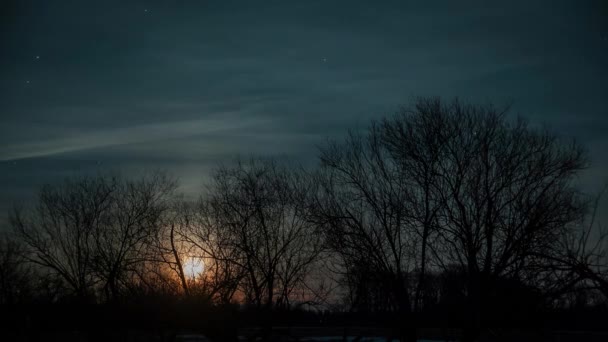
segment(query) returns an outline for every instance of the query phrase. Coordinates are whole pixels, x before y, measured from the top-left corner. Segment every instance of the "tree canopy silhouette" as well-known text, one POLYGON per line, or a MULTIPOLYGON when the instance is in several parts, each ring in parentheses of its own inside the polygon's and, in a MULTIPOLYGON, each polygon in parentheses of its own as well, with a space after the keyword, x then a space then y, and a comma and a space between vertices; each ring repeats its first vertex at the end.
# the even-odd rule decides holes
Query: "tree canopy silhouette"
POLYGON ((255 158, 216 168, 196 201, 179 196, 176 181, 160 171, 132 178, 110 175, 78 176, 59 184, 42 186, 33 206, 15 209, 10 217, 14 235, 0 240, 0 304, 13 305, 35 297, 51 303, 67 299, 82 303, 114 303, 138 299, 164 298, 221 307, 239 304, 265 314, 323 304, 322 308, 380 317, 392 317, 396 323, 415 325, 414 319, 431 313, 436 318, 445 317, 467 327, 463 340, 476 340, 484 323, 525 316, 568 301, 583 302, 592 295, 608 300, 607 232, 592 235, 597 208, 576 186, 576 176, 588 166, 585 150, 575 142, 562 140, 546 129, 534 127, 522 119, 509 117, 507 109, 422 97, 394 115, 372 123, 364 132, 351 131, 343 141, 330 141, 320 148, 318 168, 309 170, 271 159, 255 158), (191 275, 186 269, 195 259, 204 265, 191 275))
POLYGON ((574 142, 563 142, 546 130, 533 128, 525 120, 508 118, 505 111, 492 106, 469 105, 458 101, 444 102, 437 98, 421 98, 412 107, 402 109, 397 115, 372 124, 366 134, 351 133, 344 143, 330 143, 322 149, 319 179, 322 189, 316 210, 318 221, 325 229, 328 242, 340 258, 347 274, 354 275, 362 268, 375 270, 396 285, 389 287, 390 306, 398 304, 403 309, 419 308, 424 302, 425 276, 429 270, 437 272, 457 268, 466 276, 466 296, 472 321, 478 321, 485 310, 493 307, 493 298, 497 298, 500 283, 507 280, 535 286, 540 285, 540 278, 549 266, 550 255, 563 236, 569 233, 571 225, 582 217, 585 207, 584 201, 573 182, 577 174, 587 166, 584 150, 574 142))

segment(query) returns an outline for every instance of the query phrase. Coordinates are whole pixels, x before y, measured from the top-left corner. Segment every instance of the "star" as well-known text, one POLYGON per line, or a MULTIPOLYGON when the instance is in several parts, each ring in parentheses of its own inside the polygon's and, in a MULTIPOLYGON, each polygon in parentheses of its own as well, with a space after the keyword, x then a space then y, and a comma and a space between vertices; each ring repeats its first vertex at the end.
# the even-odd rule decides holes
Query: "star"
POLYGON ((144 9, 144 12, 148 12, 148 9, 144 9))
POLYGON ((34 57, 36 58, 34 59, 40 59, 40 56, 38 55, 34 57))
POLYGON ((29 84, 31 82, 28 80, 26 80, 26 83, 29 84))
POLYGON ((324 63, 327 62, 327 58, 323 58, 322 60, 324 63))

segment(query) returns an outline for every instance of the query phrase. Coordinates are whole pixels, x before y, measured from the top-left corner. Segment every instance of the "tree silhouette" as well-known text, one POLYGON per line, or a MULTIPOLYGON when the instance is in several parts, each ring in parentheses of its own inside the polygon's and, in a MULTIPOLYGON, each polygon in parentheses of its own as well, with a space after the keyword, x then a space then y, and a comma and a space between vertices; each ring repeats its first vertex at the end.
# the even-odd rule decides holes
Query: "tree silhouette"
POLYGON ((313 232, 314 226, 307 220, 307 186, 306 179, 273 161, 253 160, 246 162, 239 161, 233 168, 219 168, 214 175, 212 184, 207 196, 203 197, 199 206, 199 223, 190 235, 194 244, 215 262, 214 266, 219 275, 234 276, 247 301, 259 307, 271 308, 275 305, 289 306, 293 290, 305 282, 308 271, 320 253, 321 239, 313 232), (240 269, 235 271, 234 265, 240 269))
POLYGON ((27 265, 25 256, 24 249, 20 242, 7 234, 0 235, 0 305, 11 305, 26 302, 33 295, 32 278, 34 275, 32 269, 27 265))
MULTIPOLYGON (((422 98, 410 109, 404 109, 394 117, 372 125, 365 136, 351 134, 344 144, 329 144, 321 153, 322 172, 319 179, 323 189, 317 208, 320 221, 326 228, 328 241, 347 265, 371 264, 370 268, 403 281, 404 275, 413 272, 418 275, 414 303, 419 303, 428 266, 438 270, 458 265, 467 278, 467 295, 472 324, 478 326, 484 310, 490 307, 492 295, 500 282, 510 278, 533 284, 538 269, 547 267, 549 254, 562 236, 568 232, 568 226, 581 217, 585 206, 572 182, 574 177, 587 163, 582 149, 575 144, 563 143, 547 131, 530 128, 524 120, 509 121, 504 112, 491 106, 473 106, 456 101, 445 103, 436 98, 422 98)), ((411 297, 404 283, 394 295, 406 307, 411 297)))
POLYGON ((174 183, 162 174, 156 173, 135 181, 125 179, 115 176, 89 176, 68 180, 59 186, 44 186, 40 193, 37 206, 31 211, 15 210, 12 217, 12 223, 16 233, 28 249, 27 258, 62 278, 77 297, 83 300, 95 296, 96 285, 100 285, 108 300, 119 296, 120 287, 125 286, 133 279, 135 267, 145 261, 145 253, 154 231, 159 229, 160 217, 167 208, 167 197, 174 188, 174 183))
POLYGON ((608 188, 604 187, 597 197, 590 202, 591 211, 586 220, 582 220, 575 225, 563 237, 560 244, 554 245, 554 250, 547 256, 553 263, 551 270, 559 275, 557 293, 565 293, 575 290, 577 286, 582 289, 602 292, 604 298, 608 300, 608 230, 597 218, 602 197, 608 188))
POLYGON ((381 133, 377 126, 372 126, 367 136, 351 133, 344 144, 331 143, 321 150, 321 168, 315 179, 318 189, 312 215, 325 234, 326 243, 338 256, 339 267, 354 290, 354 302, 366 302, 382 311, 410 311, 410 293, 407 282, 407 275, 415 266, 418 241, 407 221, 412 211, 407 207, 408 185, 399 169, 399 165, 390 155, 381 141, 381 133), (378 298, 392 297, 390 301, 383 301, 385 306, 370 303, 368 299, 357 297, 371 289, 361 292, 366 286, 356 282, 367 280, 369 269, 384 275, 382 281, 391 284, 388 288, 394 290, 387 293, 374 295, 378 298))
MULTIPOLYGON (((212 326, 212 311, 231 324, 253 312, 247 321, 262 324, 264 337, 270 337, 272 324, 291 324, 290 319, 307 317, 320 324, 327 318, 335 324, 362 322, 416 339, 416 326, 428 323, 463 327, 464 334, 452 334, 465 341, 479 340, 482 326, 560 314, 553 322, 570 322, 566 307, 577 313, 598 313, 608 297, 608 233, 596 219, 599 200, 591 201, 575 186, 576 175, 588 165, 584 150, 574 142, 563 141, 545 129, 532 127, 524 120, 508 117, 506 109, 424 97, 394 115, 373 123, 363 132, 351 131, 343 141, 330 141, 320 148, 320 166, 312 171, 270 159, 251 159, 216 168, 197 201, 178 195, 176 181, 160 171, 131 178, 109 175, 73 177, 57 185, 43 185, 33 206, 17 208, 9 215, 14 234, 0 238, 0 305, 4 308, 54 303, 68 312, 73 322, 81 322, 72 307, 85 308, 86 313, 103 317, 103 310, 128 309, 119 316, 145 321, 158 315, 166 326, 195 327, 202 323, 212 326), (299 311, 322 302, 331 311, 324 314, 299 311), (196 259, 205 266, 189 274, 188 267, 196 259)), ((43 320, 54 315, 40 313, 43 320)))
POLYGON ((29 260, 47 269, 61 277, 77 297, 84 299, 92 294, 92 287, 96 282, 94 274, 94 261, 93 250, 95 229, 105 221, 104 214, 110 206, 110 195, 114 189, 117 180, 113 178, 98 178, 84 177, 78 180, 67 181, 60 186, 44 185, 39 194, 37 204, 29 213, 16 208, 11 219, 17 236, 22 240, 29 250, 28 256, 29 260))

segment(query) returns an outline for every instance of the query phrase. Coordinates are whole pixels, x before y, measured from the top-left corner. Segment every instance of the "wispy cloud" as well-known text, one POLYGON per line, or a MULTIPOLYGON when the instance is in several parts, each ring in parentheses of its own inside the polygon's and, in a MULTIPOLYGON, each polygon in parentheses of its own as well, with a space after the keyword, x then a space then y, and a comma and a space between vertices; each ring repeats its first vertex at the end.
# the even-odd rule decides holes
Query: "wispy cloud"
MULTIPOLYGON (((42 140, 22 143, 4 146, 0 148, 0 161, 6 161, 45 156, 104 147, 149 142, 188 137, 227 130, 240 129, 265 124, 265 120, 260 118, 238 119, 221 119, 206 119, 190 120, 140 125, 114 129, 90 132, 58 139, 42 140)), ((225 116, 233 116, 234 113, 226 113, 225 116)))

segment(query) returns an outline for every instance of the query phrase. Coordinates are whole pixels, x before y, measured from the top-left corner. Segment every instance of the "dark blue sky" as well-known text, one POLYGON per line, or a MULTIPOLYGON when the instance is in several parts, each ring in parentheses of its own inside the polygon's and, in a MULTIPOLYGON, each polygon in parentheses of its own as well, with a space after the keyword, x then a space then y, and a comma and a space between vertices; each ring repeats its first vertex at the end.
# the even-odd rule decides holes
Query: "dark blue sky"
POLYGON ((436 95, 448 98, 458 96, 467 101, 513 105, 513 115, 520 114, 536 125, 546 124, 561 136, 575 138, 588 147, 593 165, 582 181, 592 190, 608 180, 608 8, 605 1, 495 1, 419 1, 271 1, 39 1, 11 0, 2 2, 0 26, 0 209, 3 216, 11 202, 28 200, 42 182, 53 182, 75 173, 118 169, 127 174, 153 168, 167 169, 181 179, 184 192, 196 193, 210 168, 239 154, 281 155, 306 163, 314 162, 316 147, 328 137, 339 137, 349 128, 364 128, 371 119, 390 114, 416 96, 436 95))

